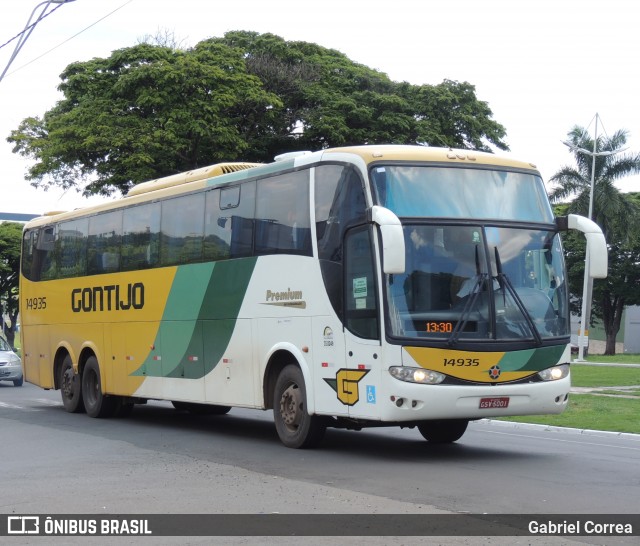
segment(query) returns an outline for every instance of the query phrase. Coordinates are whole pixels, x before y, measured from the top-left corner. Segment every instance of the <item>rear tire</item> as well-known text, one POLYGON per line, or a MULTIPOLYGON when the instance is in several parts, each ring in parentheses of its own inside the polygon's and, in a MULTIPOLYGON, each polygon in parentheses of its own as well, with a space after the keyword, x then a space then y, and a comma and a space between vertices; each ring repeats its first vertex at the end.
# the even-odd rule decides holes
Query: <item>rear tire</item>
POLYGON ((453 419, 449 420, 426 421, 418 425, 418 429, 421 434, 429 443, 440 444, 452 443, 460 439, 466 431, 469 421, 453 419))
POLYGON ((66 411, 72 413, 81 413, 85 411, 82 395, 81 382, 80 376, 74 372, 72 362, 70 355, 66 355, 60 368, 58 384, 60 388, 63 404, 66 411))
POLYGON ((86 362, 82 375, 82 397, 87 414, 92 417, 99 418, 112 417, 117 409, 118 397, 103 394, 102 390, 99 366, 96 358, 92 356, 86 362))
POLYGON ((285 446, 292 448, 308 448, 317 446, 323 439, 326 429, 326 423, 321 417, 309 415, 307 405, 306 388, 302 372, 297 365, 290 364, 283 369, 277 379, 274 391, 274 416, 275 426, 280 439, 285 446))

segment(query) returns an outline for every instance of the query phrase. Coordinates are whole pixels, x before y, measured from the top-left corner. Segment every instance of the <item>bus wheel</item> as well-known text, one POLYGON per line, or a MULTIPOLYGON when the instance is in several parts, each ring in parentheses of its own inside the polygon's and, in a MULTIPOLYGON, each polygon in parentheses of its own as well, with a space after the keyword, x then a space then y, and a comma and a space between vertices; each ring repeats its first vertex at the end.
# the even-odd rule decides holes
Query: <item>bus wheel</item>
POLYGON ((72 413, 79 413, 85 410, 82 397, 80 376, 74 372, 71 357, 67 354, 62 364, 59 375, 59 383, 63 404, 66 411, 72 413))
POLYGON ((447 420, 427 421, 420 424, 417 427, 422 436, 431 443, 438 444, 452 443, 460 439, 466 431, 469 421, 467 420, 455 420, 447 420))
POLYGON ((231 410, 230 406, 215 405, 207 404, 193 403, 177 401, 172 401, 172 404, 177 411, 187 411, 190 413, 197 415, 225 415, 231 410))
POLYGON ((307 411, 306 392, 304 379, 301 369, 296 365, 287 365, 281 372, 276 382, 274 394, 274 417, 276 430, 283 444, 288 447, 295 448, 307 448, 317 446, 323 438, 326 428, 325 422, 321 417, 309 415, 307 411))
POLYGON ((117 407, 118 397, 105 395, 102 392, 99 366, 96 358, 92 356, 88 358, 82 374, 82 397, 87 414, 92 417, 96 417, 100 418, 113 416, 117 407))

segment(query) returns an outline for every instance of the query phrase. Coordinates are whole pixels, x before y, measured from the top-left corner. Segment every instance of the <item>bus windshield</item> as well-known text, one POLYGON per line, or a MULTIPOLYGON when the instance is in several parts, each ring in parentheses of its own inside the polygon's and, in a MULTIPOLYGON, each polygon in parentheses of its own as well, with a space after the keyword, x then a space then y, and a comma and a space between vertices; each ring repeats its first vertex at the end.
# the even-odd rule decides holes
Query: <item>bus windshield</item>
POLYGON ((371 173, 379 204, 390 209, 399 217, 479 218, 542 223, 553 223, 554 219, 541 178, 531 173, 475 168, 463 168, 405 165, 375 166, 371 173))
POLYGON ((386 276, 388 320, 391 336, 446 341, 453 346, 456 342, 490 340, 529 340, 540 345, 544 340, 569 335, 568 307, 561 246, 558 234, 550 230, 482 225, 451 225, 421 222, 403 222, 406 252, 406 273, 386 276))

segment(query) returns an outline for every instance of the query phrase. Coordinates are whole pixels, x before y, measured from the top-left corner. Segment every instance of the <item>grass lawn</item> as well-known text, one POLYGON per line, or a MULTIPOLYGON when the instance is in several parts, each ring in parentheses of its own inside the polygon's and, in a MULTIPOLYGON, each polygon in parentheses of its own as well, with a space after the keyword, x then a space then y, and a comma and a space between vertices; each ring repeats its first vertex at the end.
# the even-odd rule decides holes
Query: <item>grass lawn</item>
MULTIPOLYGON (((557 415, 512 417, 502 418, 502 420, 574 428, 640 434, 640 395, 637 399, 585 394, 571 394, 567 409, 563 414, 557 415)), ((609 366, 592 366, 580 364, 571 364, 572 385, 579 387, 603 387, 598 392, 610 394, 639 395, 640 389, 617 391, 610 387, 621 386, 640 386, 640 368, 628 368, 609 366)))
POLYGON ((561 415, 514 417, 502 418, 500 420, 530 423, 572 428, 632 433, 640 434, 640 399, 629 399, 580 394, 570 394, 568 409, 561 415))
POLYGON ((640 385, 640 368, 630 368, 610 366, 593 366, 575 363, 570 366, 572 385, 578 387, 598 387, 629 386, 640 385))
POLYGON ((590 355, 585 359, 589 362, 610 363, 640 364, 640 354, 636 354, 620 353, 622 354, 610 355, 590 355))

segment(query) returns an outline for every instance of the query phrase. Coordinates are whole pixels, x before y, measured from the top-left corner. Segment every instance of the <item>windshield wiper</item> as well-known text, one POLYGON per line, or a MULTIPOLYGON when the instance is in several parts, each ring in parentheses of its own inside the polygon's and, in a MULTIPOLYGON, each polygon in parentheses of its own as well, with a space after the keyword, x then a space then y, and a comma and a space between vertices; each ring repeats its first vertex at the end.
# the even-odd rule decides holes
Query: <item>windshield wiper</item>
POLYGON ((460 316, 453 330, 451 335, 447 341, 447 346, 452 346, 457 342, 461 332, 463 331, 468 321, 472 309, 473 309, 481 291, 481 289, 488 277, 487 273, 480 273, 480 260, 479 256, 478 245, 475 245, 475 258, 476 274, 474 278, 475 282, 472 288, 469 292, 468 296, 460 316))
POLYGON ((451 335, 447 341, 447 346, 452 346, 457 343, 460 334, 464 329, 469 319, 471 312, 480 295, 482 286, 484 285, 488 277, 487 273, 480 273, 478 272, 474 278, 475 282, 471 290, 468 295, 467 300, 458 320, 453 330, 451 335))
POLYGON ((495 253, 496 266, 497 274, 496 278, 500 287, 505 293, 508 292, 513 299, 520 312, 523 316, 533 335, 538 346, 542 346, 542 338, 539 331, 521 299, 511 282, 508 276, 503 272, 499 252, 497 246, 494 247, 495 253))

